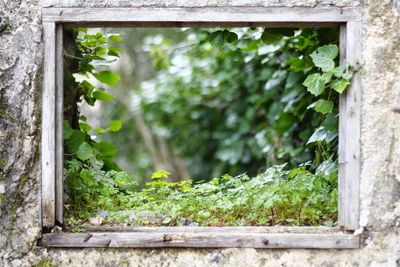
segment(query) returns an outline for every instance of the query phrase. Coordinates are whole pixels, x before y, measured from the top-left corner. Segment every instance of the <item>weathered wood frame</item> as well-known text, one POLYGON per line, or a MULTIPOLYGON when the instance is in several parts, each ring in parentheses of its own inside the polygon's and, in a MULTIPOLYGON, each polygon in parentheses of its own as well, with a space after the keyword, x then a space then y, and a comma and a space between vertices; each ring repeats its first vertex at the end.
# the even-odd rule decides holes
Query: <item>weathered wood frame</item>
MULTIPOLYGON (((62 35, 63 27, 82 26, 125 27, 172 27, 195 26, 267 26, 271 27, 308 26, 340 26, 340 61, 356 66, 361 57, 361 15, 356 8, 258 8, 254 7, 242 8, 98 8, 43 8, 44 47, 45 53, 42 122, 42 225, 45 232, 57 225, 63 223, 63 146, 62 141, 63 125, 63 59, 62 54, 63 44, 62 35)), ((126 229, 124 233, 116 229, 110 229, 106 232, 93 231, 86 233, 43 233, 41 244, 50 247, 245 247, 268 248, 358 248, 360 239, 352 233, 359 226, 359 187, 360 165, 360 123, 361 87, 359 74, 355 73, 349 89, 340 99, 339 140, 339 228, 330 228, 288 227, 284 228, 268 227, 230 227, 216 228, 206 227, 184 228, 180 227, 164 228, 150 228, 142 227, 126 229)))

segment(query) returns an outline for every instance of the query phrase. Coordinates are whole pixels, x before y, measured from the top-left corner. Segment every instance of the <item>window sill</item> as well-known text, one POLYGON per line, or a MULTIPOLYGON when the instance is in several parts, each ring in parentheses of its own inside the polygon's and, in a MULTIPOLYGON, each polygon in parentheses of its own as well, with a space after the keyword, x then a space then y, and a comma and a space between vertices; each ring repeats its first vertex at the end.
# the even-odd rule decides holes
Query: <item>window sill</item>
POLYGON ((127 227, 123 228, 107 227, 103 227, 95 229, 87 229, 90 231, 83 233, 53 233, 43 234, 39 244, 45 247, 70 248, 104 248, 108 247, 113 248, 164 248, 169 247, 214 248, 296 248, 303 249, 307 248, 318 249, 350 249, 359 248, 359 237, 350 232, 344 232, 337 228, 321 227, 156 227, 127 227))

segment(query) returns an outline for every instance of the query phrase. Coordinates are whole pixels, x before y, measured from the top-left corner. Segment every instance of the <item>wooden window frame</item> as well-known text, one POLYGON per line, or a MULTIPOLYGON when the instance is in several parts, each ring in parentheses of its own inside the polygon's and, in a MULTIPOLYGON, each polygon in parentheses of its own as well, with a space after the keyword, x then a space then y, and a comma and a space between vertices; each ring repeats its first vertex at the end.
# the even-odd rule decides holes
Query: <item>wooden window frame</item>
POLYGON ((41 195, 42 245, 48 247, 208 247, 301 248, 359 248, 359 236, 353 233, 359 226, 359 200, 360 158, 360 128, 361 86, 359 74, 356 72, 346 93, 339 98, 339 214, 338 227, 156 227, 143 227, 90 229, 85 233, 56 233, 51 231, 55 226, 63 224, 63 54, 63 27, 76 26, 127 27, 248 26, 290 27, 297 26, 340 26, 340 62, 357 65, 361 56, 361 14, 357 8, 286 8, 282 7, 270 8, 259 7, 167 8, 63 8, 51 7, 42 9, 44 37, 44 76, 43 93, 41 162, 42 166, 41 195))

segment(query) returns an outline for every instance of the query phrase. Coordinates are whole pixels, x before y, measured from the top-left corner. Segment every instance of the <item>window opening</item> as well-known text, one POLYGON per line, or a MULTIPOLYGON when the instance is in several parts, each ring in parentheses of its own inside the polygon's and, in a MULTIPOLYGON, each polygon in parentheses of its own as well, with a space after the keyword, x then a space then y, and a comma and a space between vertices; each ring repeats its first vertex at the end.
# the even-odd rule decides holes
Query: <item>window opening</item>
POLYGON ((269 226, 274 225, 337 226, 338 212, 338 127, 339 95, 347 89, 352 75, 352 67, 339 64, 339 28, 283 28, 245 27, 241 28, 148 28, 110 29, 76 28, 65 33, 70 43, 65 47, 64 122, 66 201, 65 205, 66 225, 71 231, 82 226, 117 225, 140 226, 269 226))

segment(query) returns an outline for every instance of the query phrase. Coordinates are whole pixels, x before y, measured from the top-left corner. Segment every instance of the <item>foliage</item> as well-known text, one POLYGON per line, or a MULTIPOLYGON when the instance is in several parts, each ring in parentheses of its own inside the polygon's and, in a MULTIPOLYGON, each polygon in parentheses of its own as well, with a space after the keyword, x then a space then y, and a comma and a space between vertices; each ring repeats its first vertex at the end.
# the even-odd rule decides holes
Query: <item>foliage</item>
MULTIPOLYGON (((89 34, 86 28, 78 28, 75 32, 76 38, 75 38, 79 56, 79 65, 78 72, 73 74, 78 85, 79 92, 80 96, 79 101, 87 104, 93 106, 96 101, 109 101, 113 99, 111 95, 102 87, 107 85, 111 86, 116 84, 120 79, 118 74, 109 70, 100 70, 100 66, 107 66, 117 58, 119 57, 119 49, 111 45, 114 42, 121 42, 120 37, 116 35, 105 35, 100 32, 89 34), (97 79, 98 87, 93 84, 97 79)), ((116 170, 120 171, 119 167, 115 164, 114 159, 117 153, 117 149, 112 145, 107 143, 94 141, 90 134, 95 131, 87 122, 86 116, 79 116, 79 129, 72 129, 70 124, 66 119, 64 122, 64 138, 66 154, 70 158, 75 158, 87 164, 91 164, 95 161, 96 168, 99 164, 103 170, 116 170)), ((95 129, 96 134, 101 134, 109 131, 116 132, 120 130, 122 125, 120 120, 114 120, 109 123, 109 127, 106 129, 99 128, 95 129)))
MULTIPOLYGON (((98 216, 105 218, 103 224, 120 223, 130 225, 166 225, 170 226, 185 225, 217 226, 250 225, 332 225, 337 217, 337 173, 336 164, 331 161, 327 161, 317 169, 316 174, 308 172, 305 165, 291 170, 284 170, 284 165, 276 166, 269 168, 264 172, 252 178, 244 174, 234 177, 227 175, 204 182, 195 183, 191 180, 174 183, 166 181, 168 172, 162 171, 154 173, 151 182, 147 183, 145 188, 139 192, 134 191, 134 181, 125 176, 119 176, 111 177, 110 172, 106 173, 92 170, 88 173, 85 167, 76 162, 70 162, 74 167, 76 173, 68 173, 73 177, 81 176, 83 180, 73 187, 82 191, 78 192, 82 199, 74 199, 73 203, 89 205, 84 211, 97 211, 98 216), (85 196, 90 196, 88 201, 85 196)), ((90 219, 93 213, 84 213, 78 209, 71 207, 71 222, 78 222, 90 219)))
MULTIPOLYGON (((163 136, 190 164, 193 177, 203 179, 187 180, 176 183, 167 181, 170 173, 162 170, 154 172, 150 180, 142 190, 138 186, 138 180, 126 174, 115 162, 117 148, 110 143, 96 141, 92 136, 121 130, 122 122, 118 119, 110 120, 108 128, 93 128, 84 116, 79 116, 79 128, 72 128, 68 120, 63 124, 66 156, 66 182, 68 193, 67 211, 71 225, 101 213, 107 223, 125 223, 133 225, 271 225, 280 224, 302 225, 333 224, 337 217, 337 145, 338 95, 344 92, 352 75, 350 66, 338 66, 337 36, 335 30, 305 29, 245 29, 226 30, 202 29, 188 30, 188 38, 180 43, 182 47, 167 53, 170 42, 165 36, 160 45, 154 45, 151 53, 158 72, 156 78, 139 89, 139 107, 148 125, 158 134, 163 136), (248 173, 233 177, 222 173, 236 174, 244 171, 248 173)), ((96 101, 113 101, 113 96, 105 89, 120 82, 120 76, 106 67, 119 56, 119 49, 111 44, 122 41, 118 35, 89 34, 86 29, 77 29, 76 44, 79 50, 79 72, 74 74, 79 90, 81 102, 93 106, 96 101)))
POLYGON ((90 216, 99 209, 102 209, 112 211, 127 205, 127 199, 123 196, 128 192, 132 194, 136 188, 137 182, 125 173, 120 171, 110 170, 107 171, 101 170, 102 163, 99 161, 92 158, 92 162, 84 163, 78 159, 74 159, 66 162, 66 185, 68 189, 68 203, 66 206, 67 212, 71 212, 78 211, 81 216, 90 216))
MULTIPOLYGON (((65 206, 67 213, 74 209, 78 208, 83 215, 91 214, 99 208, 110 209, 121 206, 122 202, 113 202, 112 198, 125 191, 132 190, 137 183, 117 166, 114 159, 118 151, 113 145, 105 142, 96 142, 91 134, 102 134, 108 132, 117 132, 122 128, 121 120, 111 120, 107 129, 98 128, 94 129, 88 124, 85 116, 79 116, 79 124, 77 129, 73 129, 68 121, 64 120, 64 136, 65 152, 66 184, 68 200, 65 206), (91 204, 96 202, 96 208, 91 204)), ((79 53, 79 65, 78 72, 73 74, 77 83, 80 95, 79 102, 93 106, 96 101, 109 101, 114 98, 101 86, 114 85, 120 80, 119 75, 109 70, 100 70, 101 66, 107 66, 119 56, 119 49, 111 45, 112 42, 120 42, 120 37, 116 35, 105 35, 99 32, 92 34, 88 33, 87 29, 80 28, 75 31, 77 48, 79 53), (95 86, 96 82, 99 86, 95 86)))
POLYGON ((156 78, 143 84, 139 95, 141 111, 148 125, 152 126, 152 131, 164 137, 175 150, 187 160, 193 178, 207 179, 206 173, 216 177, 224 173, 236 174, 245 171, 251 175, 255 175, 267 167, 276 164, 288 163, 291 168, 310 160, 314 161, 313 170, 324 160, 337 158, 338 95, 345 90, 351 77, 351 68, 337 65, 338 47, 337 33, 336 29, 284 29, 236 28, 231 30, 197 29, 188 29, 187 40, 180 43, 182 49, 172 49, 171 42, 167 36, 160 42, 153 46, 152 55, 158 71, 156 78), (335 138, 325 139, 310 139, 315 133, 315 128, 327 136, 335 135, 335 138))

